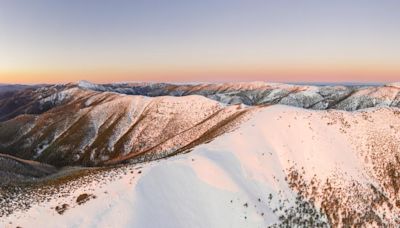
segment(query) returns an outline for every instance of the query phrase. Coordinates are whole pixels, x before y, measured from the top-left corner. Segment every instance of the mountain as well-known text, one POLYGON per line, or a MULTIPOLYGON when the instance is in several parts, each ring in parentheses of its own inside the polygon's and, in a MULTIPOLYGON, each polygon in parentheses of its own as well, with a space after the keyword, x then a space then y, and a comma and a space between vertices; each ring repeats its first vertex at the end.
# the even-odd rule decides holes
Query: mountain
POLYGON ((309 227, 343 227, 358 226, 393 227, 399 224, 400 204, 399 183, 400 166, 399 162, 400 118, 400 110, 396 108, 374 108, 355 112, 307 110, 285 106, 275 105, 261 108, 235 130, 218 137, 210 143, 197 146, 189 153, 157 162, 130 165, 92 177, 93 181, 72 190, 68 190, 67 196, 54 198, 47 203, 36 204, 25 212, 16 212, 5 220, 24 226, 34 225, 48 227, 54 226, 65 227, 83 226, 88 227, 105 227, 109 226, 126 227, 309 227), (77 199, 84 193, 95 197, 80 205, 77 199), (63 206, 67 209, 60 215, 54 212, 54 208, 63 206), (114 179, 106 181, 104 176, 114 176, 114 179))
POLYGON ((51 174, 56 173, 57 169, 49 165, 33 161, 20 159, 9 155, 5 155, 0 153, 0 186, 5 185, 11 184, 20 181, 24 181, 35 180, 46 176, 51 174))
POLYGON ((76 84, 49 85, 36 88, 32 87, 7 93, 0 95, 0 144, 0 151, 20 158, 42 162, 59 167, 72 165, 95 166, 120 163, 128 160, 138 162, 154 160, 190 150, 194 146, 210 140, 216 136, 232 129, 249 112, 261 105, 282 104, 313 109, 327 109, 356 110, 371 107, 396 107, 400 105, 400 87, 395 84, 380 86, 314 86, 275 84, 259 82, 249 83, 197 84, 178 85, 168 84, 149 84, 145 83, 97 85, 89 82, 82 81, 76 84))
POLYGON ((110 91, 118 93, 135 95, 156 96, 176 96, 199 95, 227 104, 263 105, 280 104, 311 109, 323 110, 326 109, 337 109, 351 111, 372 107, 383 106, 400 107, 400 86, 397 82, 381 86, 364 86, 360 85, 338 86, 320 86, 298 85, 274 83, 258 82, 229 83, 209 84, 197 84, 133 83, 107 84, 99 85, 83 81, 78 84, 81 88, 85 88, 98 91, 110 91))
POLYGON ((47 87, 36 90, 22 91, 13 96, 13 104, 9 105, 10 99, 6 99, 2 106, 4 111, 3 119, 10 119, 0 123, 0 151, 15 156, 26 159, 35 160, 60 167, 70 165, 80 165, 89 166, 120 163, 127 160, 148 161, 169 156, 187 150, 196 145, 210 140, 216 136, 232 128, 250 109, 245 109, 239 105, 227 106, 200 96, 187 96, 183 98, 171 97, 157 97, 131 96, 107 92, 88 91, 72 85, 61 86, 47 87), (21 106, 13 105, 18 102, 21 106))
POLYGON ((400 129, 399 84, 394 83, 380 86, 363 85, 337 86, 316 86, 279 84, 259 82, 245 83, 195 84, 136 83, 98 84, 82 81, 78 83, 42 86, 0 93, 0 224, 5 226, 76 227, 320 227, 395 227, 400 224, 400 129))
POLYGON ((45 85, 28 85, 10 84, 1 84, 0 82, 0 93, 12 92, 14 91, 23 90, 29 88, 38 88, 43 86, 45 85))

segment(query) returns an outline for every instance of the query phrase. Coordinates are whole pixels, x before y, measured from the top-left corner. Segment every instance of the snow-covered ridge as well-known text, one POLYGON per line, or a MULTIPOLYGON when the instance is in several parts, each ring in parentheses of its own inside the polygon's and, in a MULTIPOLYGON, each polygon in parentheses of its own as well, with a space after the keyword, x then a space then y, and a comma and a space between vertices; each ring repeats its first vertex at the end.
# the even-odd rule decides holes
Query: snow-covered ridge
POLYGON ((10 154, 18 158, 0 156, 3 167, 0 174, 9 179, 29 179, 55 172, 55 167, 20 159, 35 160, 60 167, 75 165, 82 166, 108 166, 95 181, 84 171, 97 169, 82 168, 84 184, 71 182, 69 174, 58 174, 44 178, 52 183, 52 188, 39 181, 29 193, 19 187, 0 189, 0 225, 18 221, 16 225, 53 227, 62 223, 67 227, 83 226, 156 227, 286 227, 301 226, 306 227, 383 226, 394 227, 400 224, 400 132, 399 87, 397 83, 383 86, 310 86, 257 82, 249 83, 193 84, 188 85, 143 83, 126 83, 98 85, 83 81, 76 84, 51 85, 8 92, 0 95, 0 152, 10 154), (9 217, 2 217, 15 202, 29 211, 15 212, 9 217), (115 169, 121 174, 116 180, 109 166, 128 162, 134 163, 115 169), (111 177, 111 183, 104 185, 99 184, 104 176, 111 177), (24 204, 37 196, 40 204, 24 204))
POLYGON ((157 83, 129 83, 107 84, 98 85, 86 82, 77 84, 82 88, 100 91, 107 91, 125 94, 152 96, 174 96, 201 95, 218 101, 227 104, 265 105, 272 104, 282 104, 305 108, 322 110, 325 109, 339 109, 351 111, 372 107, 381 106, 400 107, 400 88, 397 83, 393 83, 380 86, 373 86, 369 85, 363 86, 355 85, 331 86, 300 85, 276 83, 258 82, 228 83, 220 83, 214 84, 210 83, 200 84, 179 84, 157 83))
POLYGON ((0 98, 0 126, 0 150, 25 159, 33 159, 61 166, 69 164, 92 165, 118 163, 125 160, 147 161, 179 153, 226 131, 221 125, 234 126, 235 122, 242 118, 242 114, 257 108, 261 105, 282 104, 310 109, 360 110, 372 107, 400 107, 400 89, 393 84, 384 86, 318 86, 296 85, 263 82, 183 85, 142 83, 136 84, 109 84, 99 85, 85 81, 76 84, 53 85, 13 92, 0 98))
POLYGON ((390 83, 386 84, 386 86, 390 86, 400 88, 400 82, 392 82, 394 83, 390 83))
POLYGON ((138 95, 134 96, 108 92, 101 92, 85 89, 71 85, 61 85, 53 87, 46 87, 27 94, 36 98, 21 109, 17 106, 15 111, 26 113, 33 109, 33 115, 19 115, 7 121, 0 122, 0 151, 19 157, 27 159, 33 159, 58 166, 75 165, 83 165, 88 166, 120 163, 127 160, 144 161, 152 160, 183 152, 196 145, 211 139, 232 128, 250 109, 239 105, 227 106, 202 96, 194 95, 182 97, 175 97, 169 96, 152 98, 138 95))
POLYGON ((1 220, 5 224, 12 220, 13 225, 51 227, 56 226, 73 227, 105 227, 109 226, 126 227, 307 227, 343 227, 347 226, 376 227, 397 227, 400 222, 400 197, 398 176, 400 172, 400 165, 398 157, 400 152, 400 110, 396 108, 373 108, 352 112, 332 110, 326 111, 308 110, 278 105, 260 108, 236 130, 218 137, 210 143, 197 146, 189 153, 152 163, 143 163, 139 167, 131 165, 121 169, 122 175, 111 174, 117 178, 104 185, 99 185, 97 179, 72 191, 67 196, 55 197, 40 204, 36 204, 24 212, 18 212, 1 220), (97 196, 81 206, 75 200, 83 193, 97 196), (54 209, 65 204, 69 205, 61 215, 54 209))

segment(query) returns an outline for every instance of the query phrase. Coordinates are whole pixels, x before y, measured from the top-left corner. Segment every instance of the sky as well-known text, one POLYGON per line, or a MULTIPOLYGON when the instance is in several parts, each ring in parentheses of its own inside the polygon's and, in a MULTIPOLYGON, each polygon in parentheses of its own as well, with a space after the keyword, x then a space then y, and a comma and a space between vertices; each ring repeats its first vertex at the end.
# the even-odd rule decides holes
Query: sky
POLYGON ((0 83, 60 83, 87 80, 101 83, 131 81, 199 82, 206 81, 250 81, 295 82, 383 82, 400 81, 400 0, 338 0, 332 1, 310 0, 205 0, 197 1, 177 0, 0 0, 0 83))

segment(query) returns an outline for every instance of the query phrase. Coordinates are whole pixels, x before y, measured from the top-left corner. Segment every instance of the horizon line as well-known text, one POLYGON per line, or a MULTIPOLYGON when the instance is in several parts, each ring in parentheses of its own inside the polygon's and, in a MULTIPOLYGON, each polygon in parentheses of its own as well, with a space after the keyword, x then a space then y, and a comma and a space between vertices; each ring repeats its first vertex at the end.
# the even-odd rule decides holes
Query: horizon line
POLYGON ((41 86, 54 85, 71 84, 83 82, 87 82, 93 84, 99 85, 116 84, 144 83, 153 84, 178 84, 182 85, 201 84, 214 84, 237 83, 251 83, 258 82, 276 84, 304 85, 324 86, 328 85, 334 85, 357 86, 381 86, 400 82, 400 81, 373 81, 369 82, 359 81, 280 81, 254 80, 238 81, 234 80, 230 81, 223 80, 219 81, 166 81, 154 81, 150 80, 146 81, 141 80, 123 81, 99 82, 95 82, 88 80, 79 80, 77 81, 64 82, 54 83, 43 82, 33 83, 4 83, 0 82, 0 86, 14 85, 17 86, 41 86))

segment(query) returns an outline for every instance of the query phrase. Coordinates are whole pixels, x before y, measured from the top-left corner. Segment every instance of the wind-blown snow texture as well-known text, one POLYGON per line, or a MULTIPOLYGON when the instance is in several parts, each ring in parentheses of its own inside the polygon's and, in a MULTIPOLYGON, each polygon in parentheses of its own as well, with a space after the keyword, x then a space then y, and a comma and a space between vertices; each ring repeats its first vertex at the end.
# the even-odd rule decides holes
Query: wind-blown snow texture
MULTIPOLYGON (((48 177, 42 181, 2 188, 0 192, 0 224, 27 227, 275 227, 341 227, 354 226, 397 227, 400 223, 400 110, 398 106, 398 86, 394 84, 380 87, 351 87, 354 91, 344 99, 336 99, 329 110, 313 110, 261 102, 266 105, 233 105, 208 99, 209 95, 177 97, 168 96, 151 98, 139 95, 126 95, 125 85, 97 85, 81 81, 81 84, 42 88, 44 96, 38 99, 35 91, 18 92, 18 98, 33 94, 33 101, 25 103, 24 110, 37 112, 29 115, 19 115, 0 123, 0 137, 2 149, 32 147, 22 152, 7 152, 19 157, 30 156, 37 160, 63 166, 46 156, 53 156, 72 165, 75 157, 70 152, 80 149, 85 162, 74 164, 107 165, 130 161, 134 163, 113 167, 88 169, 66 170, 48 177), (139 156, 133 148, 142 148, 144 156, 139 156), (108 86, 114 91, 100 92, 108 86), (75 146, 70 151, 62 146, 75 146), (109 153, 97 152, 108 148, 109 153)), ((329 88, 255 83, 231 85, 237 91, 262 91, 259 86, 299 89, 308 97, 323 93, 331 93, 329 88)), ((191 91, 210 91, 206 87, 221 87, 221 85, 191 85, 191 91)), ((303 107, 308 98, 300 99, 297 91, 292 93, 298 101, 294 106, 303 107)), ((143 84, 142 88, 158 88, 161 84, 149 85, 143 84)), ((226 95, 232 88, 217 90, 226 95)), ((335 87, 335 96, 341 96, 336 90, 349 87, 335 87)), ((271 91, 270 96, 281 92, 271 91)), ((14 113, 23 112, 18 108, 14 113)), ((308 108, 318 109, 313 105, 308 108)))

